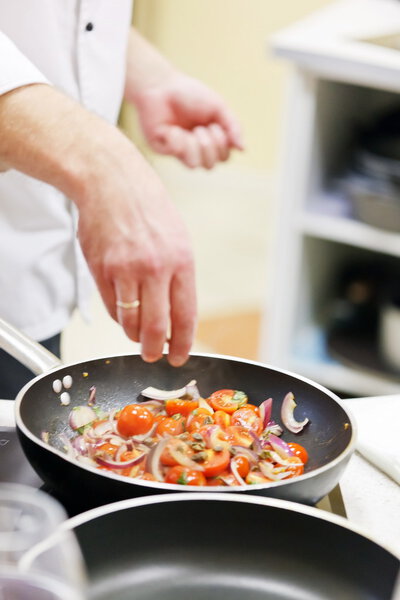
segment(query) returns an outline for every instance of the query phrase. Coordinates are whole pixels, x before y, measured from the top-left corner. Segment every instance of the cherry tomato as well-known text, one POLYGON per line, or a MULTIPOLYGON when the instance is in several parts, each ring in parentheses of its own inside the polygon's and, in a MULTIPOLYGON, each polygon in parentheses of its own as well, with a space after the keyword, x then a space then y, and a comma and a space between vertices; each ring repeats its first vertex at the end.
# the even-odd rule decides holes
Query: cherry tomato
POLYGON ((172 417, 165 417, 161 418, 157 426, 156 431, 157 435, 161 435, 168 434, 166 435, 176 436, 181 434, 185 432, 185 428, 186 420, 183 416, 177 414, 172 417))
POLYGON ((230 460, 230 454, 228 448, 223 448, 221 451, 217 451, 210 449, 203 450, 206 455, 205 460, 199 463, 203 468, 203 472, 206 477, 214 477, 223 472, 228 467, 230 460))
POLYGON ((198 402, 193 400, 173 399, 165 401, 165 409, 168 415, 171 416, 175 414, 179 414, 183 415, 187 417, 192 411, 198 408, 198 402))
POLYGON ((172 438, 168 443, 161 454, 160 461, 163 465, 170 466, 174 466, 180 463, 173 457, 170 450, 172 446, 176 451, 182 452, 186 456, 190 457, 193 455, 193 451, 190 446, 180 439, 172 438))
MULTIPOLYGON (((121 454, 120 459, 121 462, 127 462, 135 458, 141 454, 143 453, 137 450, 127 450, 121 454)), ((143 456, 143 461, 145 458, 145 456, 143 456)))
POLYGON ((250 471, 245 479, 246 483, 250 485, 262 483, 267 483, 271 481, 270 479, 266 477, 259 471, 250 471))
POLYGON ((184 466, 175 466, 170 469, 165 478, 165 483, 170 483, 186 485, 199 486, 206 485, 206 479, 201 471, 194 470, 184 466))
POLYGON ((117 423, 117 427, 120 434, 127 437, 144 434, 151 430, 154 422, 154 415, 145 407, 138 404, 132 404, 124 407, 120 412, 117 423))
POLYGON ((226 435, 231 445, 240 445, 249 448, 253 444, 254 440, 250 433, 248 429, 242 426, 232 425, 226 428, 226 435))
POLYGON ((115 454, 119 447, 120 446, 116 445, 106 442, 105 442, 96 448, 101 451, 107 453, 110 457, 114 457, 115 454))
POLYGON ((242 478, 245 478, 248 474, 250 470, 250 463, 248 458, 242 455, 238 455, 233 458, 234 461, 236 465, 238 473, 242 478))
POLYGON ((188 422, 187 429, 191 433, 198 430, 204 426, 210 425, 214 423, 213 419, 209 413, 204 409, 197 409, 197 414, 193 416, 188 418, 188 422), (200 414, 199 411, 203 411, 200 414))
POLYGON ((304 466, 301 461, 298 457, 294 456, 287 459, 288 461, 292 463, 292 465, 287 465, 285 468, 287 473, 287 477, 286 478, 296 477, 304 473, 304 466))
POLYGON ((244 406, 249 409, 250 409, 258 416, 260 416, 259 409, 259 407, 255 405, 248 403, 244 406))
POLYGON ((254 432, 258 435, 262 433, 263 427, 263 422, 261 418, 250 408, 246 405, 233 413, 231 421, 232 425, 236 426, 240 426, 254 432))
POLYGON ((228 414, 232 414, 236 410, 246 404, 248 399, 245 393, 237 390, 227 389, 223 389, 214 392, 209 396, 208 401, 209 403, 215 411, 220 410, 227 412, 228 414))
POLYGON ((297 456, 304 463, 302 464, 306 464, 308 460, 308 453, 306 449, 301 445, 297 443, 293 442, 289 442, 288 445, 291 449, 295 456, 297 456))
POLYGON ((231 423, 231 416, 227 412, 219 410, 217 410, 213 415, 213 417, 214 423, 218 425, 223 429, 228 428, 231 423))

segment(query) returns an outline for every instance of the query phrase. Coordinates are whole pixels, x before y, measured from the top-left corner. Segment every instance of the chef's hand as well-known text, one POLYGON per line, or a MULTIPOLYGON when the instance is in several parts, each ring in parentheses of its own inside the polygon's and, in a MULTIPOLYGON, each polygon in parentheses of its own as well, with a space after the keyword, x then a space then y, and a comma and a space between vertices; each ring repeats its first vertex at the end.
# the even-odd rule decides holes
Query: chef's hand
POLYGON ((177 367, 186 361, 193 340, 196 314, 194 263, 188 235, 179 215, 159 179, 135 148, 129 146, 124 153, 120 151, 118 165, 104 165, 105 171, 110 171, 103 177, 99 172, 97 180, 80 204, 79 217, 79 239, 87 261, 95 278, 104 302, 113 318, 117 320, 131 339, 142 343, 142 357, 149 362, 161 357, 170 322, 169 361, 177 367), (130 303, 138 299, 140 303, 139 307, 126 308, 117 306, 117 300, 130 303))
POLYGON ((177 366, 186 361, 194 335, 196 307, 193 257, 187 233, 177 212, 158 177, 134 146, 119 130, 48 85, 34 84, 18 88, 0 96, 0 163, 6 168, 13 168, 55 186, 75 202, 79 212, 79 240, 102 297, 112 317, 118 320, 130 338, 142 343, 142 357, 148 361, 155 361, 161 356, 170 324, 169 362, 177 366), (129 308, 117 307, 117 301, 130 303, 140 300, 140 306, 129 308))
POLYGON ((190 168, 201 167, 209 169, 215 166, 218 162, 227 160, 232 149, 243 149, 240 127, 220 96, 198 80, 192 78, 177 70, 136 32, 132 30, 128 55, 126 98, 135 104, 143 132, 148 143, 156 152, 175 156, 190 168))

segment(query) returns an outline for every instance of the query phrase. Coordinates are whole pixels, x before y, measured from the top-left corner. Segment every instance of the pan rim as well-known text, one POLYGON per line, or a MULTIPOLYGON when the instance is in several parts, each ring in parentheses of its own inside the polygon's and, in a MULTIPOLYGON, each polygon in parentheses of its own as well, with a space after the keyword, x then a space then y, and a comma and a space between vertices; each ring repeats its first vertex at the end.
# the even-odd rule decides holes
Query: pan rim
POLYGON ((324 521, 343 528, 362 537, 376 545, 390 554, 400 563, 400 552, 385 541, 379 540, 364 528, 356 524, 344 517, 318 508, 283 499, 240 494, 236 493, 224 494, 217 492, 190 492, 186 494, 177 493, 131 498, 103 505, 83 512, 70 518, 59 524, 54 532, 32 549, 32 552, 43 551, 42 544, 46 544, 46 548, 57 542, 58 537, 62 534, 100 517, 124 510, 161 503, 181 501, 226 501, 260 505, 301 514, 324 521))
MULTIPOLYGON (((344 412, 352 428, 351 437, 347 446, 337 457, 324 465, 297 477, 266 484, 262 483, 249 486, 214 486, 218 493, 229 494, 253 490, 274 489, 293 485, 297 482, 304 481, 333 468, 354 452, 356 444, 358 428, 354 417, 347 407, 343 407, 343 400, 327 388, 308 378, 293 372, 266 363, 223 354, 194 352, 189 355, 195 357, 215 358, 253 365, 293 377, 319 390, 332 399, 344 412)), ((139 352, 127 353, 90 358, 86 361, 81 361, 63 364, 35 377, 24 386, 18 393, 15 400, 15 414, 16 426, 29 440, 47 451, 51 452, 60 458, 95 475, 119 481, 129 485, 138 485, 146 488, 163 489, 180 492, 185 495, 192 492, 185 487, 178 484, 167 484, 163 482, 156 482, 131 478, 109 472, 78 462, 56 448, 44 442, 26 427, 21 417, 20 410, 21 404, 26 393, 36 382, 52 373, 56 373, 68 367, 75 367, 92 362, 135 356, 140 356, 139 352)), ((198 486, 199 490, 209 490, 209 486, 198 486)))

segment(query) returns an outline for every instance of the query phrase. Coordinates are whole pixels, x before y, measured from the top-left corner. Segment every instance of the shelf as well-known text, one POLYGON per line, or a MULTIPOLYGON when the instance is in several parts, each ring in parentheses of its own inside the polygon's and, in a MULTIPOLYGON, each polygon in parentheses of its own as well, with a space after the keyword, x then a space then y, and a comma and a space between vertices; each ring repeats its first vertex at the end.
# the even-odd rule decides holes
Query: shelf
POLYGON ((343 81, 395 91, 400 91, 399 77, 400 73, 399 51, 396 42, 400 29, 400 3, 395 0, 340 0, 307 17, 275 35, 271 41, 275 53, 322 77, 333 80, 343 81))
POLYGON ((297 336, 286 368, 307 377, 328 388, 340 391, 345 390, 347 394, 357 396, 363 395, 367 396, 374 395, 395 394, 400 392, 400 378, 392 377, 384 373, 380 374, 376 371, 368 370, 362 367, 349 366, 334 359, 327 351, 325 334, 319 327, 309 326, 302 329, 297 336))
POLYGON ((304 234, 312 237, 335 242, 348 244, 348 245, 390 255, 396 257, 400 257, 400 234, 384 231, 352 219, 343 217, 334 217, 307 212, 299 216, 297 223, 297 228, 304 234))

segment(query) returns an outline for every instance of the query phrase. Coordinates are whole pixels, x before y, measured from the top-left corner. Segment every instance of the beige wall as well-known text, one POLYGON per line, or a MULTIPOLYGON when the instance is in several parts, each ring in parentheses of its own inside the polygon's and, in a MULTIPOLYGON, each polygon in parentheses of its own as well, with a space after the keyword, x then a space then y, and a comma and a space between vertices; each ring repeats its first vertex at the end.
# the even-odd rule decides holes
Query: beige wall
POLYGON ((180 68, 206 82, 223 95, 240 120, 245 134, 246 152, 234 156, 234 161, 244 166, 271 171, 275 168, 277 149, 279 142, 281 119, 281 109, 287 65, 269 54, 268 39, 275 32, 329 3, 327 0, 135 0, 134 22, 140 31, 180 68))

